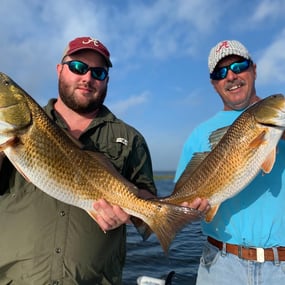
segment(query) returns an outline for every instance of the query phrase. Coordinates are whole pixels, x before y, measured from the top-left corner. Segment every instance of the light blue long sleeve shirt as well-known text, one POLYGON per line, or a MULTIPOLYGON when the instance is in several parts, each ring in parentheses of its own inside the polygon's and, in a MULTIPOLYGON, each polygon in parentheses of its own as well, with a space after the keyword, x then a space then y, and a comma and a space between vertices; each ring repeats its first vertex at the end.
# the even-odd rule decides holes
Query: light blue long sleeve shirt
MULTIPOLYGON (((211 223, 202 222, 202 227, 204 234, 212 237, 218 240, 229 243, 255 247, 261 247, 265 248, 277 246, 285 246, 285 179, 285 141, 281 140, 278 145, 276 161, 272 170, 269 174, 264 174, 260 173, 247 187, 238 194, 222 203, 216 215, 211 223)), ((196 127, 185 142, 175 176, 175 181, 177 181, 195 152, 202 152, 210 150, 209 135, 215 130, 224 126, 229 126, 242 113, 237 111, 220 111, 215 116, 196 127)))

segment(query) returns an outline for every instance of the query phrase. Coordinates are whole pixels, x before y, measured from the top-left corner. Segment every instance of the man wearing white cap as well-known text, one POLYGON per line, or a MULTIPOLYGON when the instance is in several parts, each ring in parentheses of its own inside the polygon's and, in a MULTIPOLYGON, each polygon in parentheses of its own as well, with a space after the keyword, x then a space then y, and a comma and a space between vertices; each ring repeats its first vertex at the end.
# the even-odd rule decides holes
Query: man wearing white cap
MULTIPOLYGON (((208 237, 203 252, 198 272, 197 285, 229 285, 262 284, 279 285, 284 283, 285 277, 285 213, 284 208, 285 190, 282 184, 285 180, 285 141, 281 140, 278 145, 278 154, 275 165, 270 174, 264 175, 260 174, 249 186, 237 195, 222 204, 212 222, 208 223, 202 222, 203 233, 208 237)), ((255 87, 256 73, 256 66, 245 46, 236 40, 223 40, 212 48, 209 55, 208 62, 211 83, 223 102, 224 108, 212 117, 195 128, 185 143, 178 166, 175 179, 177 180, 195 152, 209 151, 208 139, 210 134, 217 129, 232 124, 245 108, 261 99, 257 96, 255 87)), ((201 208, 201 203, 206 203, 198 199, 196 206, 201 208)))

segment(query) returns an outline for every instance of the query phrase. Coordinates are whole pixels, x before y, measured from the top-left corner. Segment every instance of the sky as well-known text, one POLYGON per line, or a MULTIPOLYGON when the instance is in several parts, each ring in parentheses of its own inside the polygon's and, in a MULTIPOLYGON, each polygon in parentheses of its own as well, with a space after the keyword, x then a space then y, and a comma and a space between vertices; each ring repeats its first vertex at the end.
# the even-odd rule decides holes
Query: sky
POLYGON ((43 1, 33 0, 2 0, 0 12, 0 71, 8 75, 43 106, 52 98, 58 97, 57 85, 56 64, 60 62, 64 49, 69 41, 80 36, 90 36, 98 39, 106 45, 110 52, 113 65, 111 69, 107 97, 105 104, 120 118, 137 129, 145 138, 151 153, 154 170, 175 170, 185 141, 194 127, 223 108, 222 103, 210 84, 207 62, 210 49, 221 40, 240 40, 248 49, 252 58, 257 65, 257 77, 256 84, 257 94, 263 98, 275 93, 284 93, 285 79, 285 0, 254 0, 250 1, 230 0, 107 0, 47 0, 43 1))

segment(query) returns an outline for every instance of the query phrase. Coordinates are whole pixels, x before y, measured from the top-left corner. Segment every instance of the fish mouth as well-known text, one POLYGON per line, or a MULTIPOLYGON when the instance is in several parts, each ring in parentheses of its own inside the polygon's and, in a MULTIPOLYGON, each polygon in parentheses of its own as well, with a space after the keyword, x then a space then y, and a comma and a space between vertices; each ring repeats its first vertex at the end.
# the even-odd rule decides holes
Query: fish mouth
POLYGON ((285 98, 283 94, 275 94, 257 102, 253 105, 254 109, 256 105, 256 108, 254 114, 255 119, 259 124, 264 126, 266 127, 284 130, 285 126, 285 98))
POLYGON ((264 123, 262 122, 259 124, 265 127, 273 128, 283 130, 285 130, 285 126, 280 126, 273 123, 264 123))

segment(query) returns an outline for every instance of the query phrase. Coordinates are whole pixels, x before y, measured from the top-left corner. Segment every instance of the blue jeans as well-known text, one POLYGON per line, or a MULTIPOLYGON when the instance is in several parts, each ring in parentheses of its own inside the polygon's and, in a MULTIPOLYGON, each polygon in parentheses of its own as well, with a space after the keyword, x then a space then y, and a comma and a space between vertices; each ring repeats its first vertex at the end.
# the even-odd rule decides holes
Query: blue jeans
POLYGON ((207 242, 204 248, 199 267, 196 285, 262 285, 281 285, 285 284, 285 261, 276 263, 269 261, 261 263, 258 262, 241 259, 237 256, 227 253, 221 251, 217 248, 207 242))

